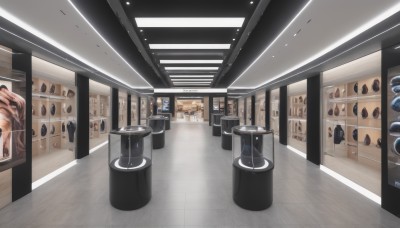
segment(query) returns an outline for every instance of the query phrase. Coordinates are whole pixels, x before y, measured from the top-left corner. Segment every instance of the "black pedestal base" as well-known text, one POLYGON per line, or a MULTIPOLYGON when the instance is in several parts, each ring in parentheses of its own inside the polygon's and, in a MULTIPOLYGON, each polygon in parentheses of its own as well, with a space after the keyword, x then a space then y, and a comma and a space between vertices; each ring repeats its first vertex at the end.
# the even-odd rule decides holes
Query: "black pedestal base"
POLYGON ((153 149, 159 149, 164 147, 165 143, 165 132, 157 134, 152 134, 153 145, 153 149))
POLYGON ((151 160, 146 158, 146 165, 138 169, 130 170, 115 168, 114 161, 110 163, 109 168, 109 178, 110 200, 111 205, 116 208, 122 210, 134 210, 140 208, 144 206, 150 201, 151 197, 151 160))
POLYGON ((222 134, 222 138, 221 143, 223 149, 228 150, 232 150, 232 135, 222 134))
POLYGON ((212 132, 213 136, 221 136, 221 126, 217 126, 213 125, 212 128, 212 132))
POLYGON ((248 169, 240 166, 238 162, 238 157, 233 164, 233 199, 236 204, 241 207, 248 210, 256 211, 263 210, 267 208, 272 204, 273 198, 273 168, 274 166, 270 160, 269 165, 264 169, 258 170, 252 169, 248 169))

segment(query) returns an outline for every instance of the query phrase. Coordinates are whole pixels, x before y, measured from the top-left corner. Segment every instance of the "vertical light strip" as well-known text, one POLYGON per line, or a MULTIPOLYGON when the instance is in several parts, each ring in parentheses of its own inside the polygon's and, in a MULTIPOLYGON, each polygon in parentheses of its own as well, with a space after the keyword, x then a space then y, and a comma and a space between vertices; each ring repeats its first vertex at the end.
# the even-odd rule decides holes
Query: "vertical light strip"
POLYGON ((77 164, 77 160, 73 160, 73 161, 52 172, 43 177, 32 183, 32 190, 33 190, 39 187, 52 179, 66 171, 70 168, 76 165, 77 164))
POLYGON ((290 146, 287 146, 287 148, 296 154, 301 156, 302 157, 306 159, 306 155, 303 151, 302 153, 301 151, 290 146))
POLYGON ((380 205, 381 205, 381 197, 359 185, 343 176, 326 167, 327 166, 320 165, 320 170, 326 173, 337 180, 354 190, 371 200, 380 205))

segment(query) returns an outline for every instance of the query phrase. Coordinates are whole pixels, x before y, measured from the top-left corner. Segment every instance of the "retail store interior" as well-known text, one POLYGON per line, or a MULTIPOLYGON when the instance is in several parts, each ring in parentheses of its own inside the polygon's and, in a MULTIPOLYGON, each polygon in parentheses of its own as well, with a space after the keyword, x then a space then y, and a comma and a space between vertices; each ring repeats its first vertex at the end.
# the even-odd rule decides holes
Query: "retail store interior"
POLYGON ((75 0, 51 1, 0 0, 0 227, 213 227, 374 227, 399 228, 400 223, 400 4, 398 0, 369 1, 265 0, 237 1, 219 0, 189 1, 75 0))

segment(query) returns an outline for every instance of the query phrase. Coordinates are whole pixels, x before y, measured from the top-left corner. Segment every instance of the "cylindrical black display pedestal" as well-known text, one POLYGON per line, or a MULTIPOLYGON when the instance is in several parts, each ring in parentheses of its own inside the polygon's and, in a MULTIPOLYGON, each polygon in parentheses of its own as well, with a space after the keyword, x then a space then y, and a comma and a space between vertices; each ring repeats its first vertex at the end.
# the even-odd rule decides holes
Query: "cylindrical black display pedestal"
POLYGON ((162 133, 158 133, 154 134, 154 133, 152 134, 153 144, 153 149, 160 149, 164 147, 165 143, 165 132, 163 131, 162 133))
POLYGON ((226 134, 222 134, 222 138, 221 143, 223 149, 228 150, 232 150, 232 135, 226 134))
POLYGON ((213 136, 221 136, 221 126, 217 126, 213 125, 213 131, 212 129, 213 136))
POLYGON ((267 208, 272 204, 273 198, 273 168, 274 166, 270 160, 267 168, 258 170, 256 169, 249 169, 241 167, 238 162, 239 159, 236 159, 233 164, 233 199, 236 204, 241 207, 248 210, 256 211, 263 210, 267 208))
POLYGON ((151 160, 146 158, 146 163, 143 167, 133 170, 126 169, 126 170, 119 169, 114 166, 115 162, 111 162, 109 166, 110 176, 109 175, 110 187, 110 202, 112 206, 118 209, 123 210, 134 210, 140 208, 144 206, 150 201, 151 197, 151 160))
POLYGON ((170 123, 172 116, 172 114, 170 113, 161 113, 157 115, 161 115, 167 118, 166 120, 165 118, 165 130, 170 130, 170 123))

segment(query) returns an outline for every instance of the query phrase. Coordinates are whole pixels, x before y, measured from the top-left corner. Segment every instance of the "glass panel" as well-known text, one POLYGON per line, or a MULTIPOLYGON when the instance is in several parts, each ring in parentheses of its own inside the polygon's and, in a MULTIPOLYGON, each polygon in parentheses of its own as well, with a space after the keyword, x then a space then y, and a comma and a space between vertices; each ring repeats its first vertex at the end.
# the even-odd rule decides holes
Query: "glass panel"
POLYGON ((239 105, 238 115, 240 119, 240 125, 245 125, 245 102, 244 98, 240 98, 239 101, 238 107, 239 105))
POLYGON ((258 127, 259 126, 265 127, 265 91, 261 91, 256 94, 255 109, 255 117, 256 119, 255 123, 258 127))
POLYGON ((149 116, 148 107, 147 98, 145 97, 141 97, 140 110, 140 125, 146 125, 147 117, 149 116))
POLYGON ((107 141, 108 139, 108 134, 110 127, 111 120, 110 113, 110 101, 111 89, 110 87, 94 81, 90 79, 89 84, 89 94, 90 92, 89 101, 89 114, 90 118, 89 127, 90 145, 90 149, 91 149, 107 141))
POLYGON ((123 91, 119 91, 119 115, 118 126, 119 128, 127 126, 127 93, 123 91))
POLYGON ((35 181, 46 175, 67 164, 75 159, 76 127, 76 92, 74 84, 75 80, 75 73, 34 57, 32 59, 32 67, 33 73, 32 82, 32 180, 35 181))
POLYGON ((246 100, 246 120, 245 124, 247 125, 251 125, 251 118, 252 114, 251 109, 251 97, 247 97, 246 100))
POLYGON ((138 115, 137 117, 138 111, 138 97, 134 95, 131 95, 131 126, 139 125, 138 124, 138 115))

